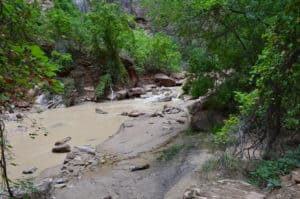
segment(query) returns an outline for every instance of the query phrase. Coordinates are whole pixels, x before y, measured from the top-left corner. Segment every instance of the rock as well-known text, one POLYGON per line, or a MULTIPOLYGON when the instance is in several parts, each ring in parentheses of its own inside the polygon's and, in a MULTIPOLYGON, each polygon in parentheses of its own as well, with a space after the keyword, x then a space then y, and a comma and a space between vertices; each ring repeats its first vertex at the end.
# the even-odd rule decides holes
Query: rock
POLYGON ((25 101, 18 101, 20 102, 16 102, 15 106, 16 104, 16 107, 21 108, 28 108, 30 105, 30 103, 25 101))
POLYGON ((171 87, 176 86, 176 81, 172 78, 171 78, 164 74, 160 73, 158 75, 157 73, 154 77, 155 82, 157 82, 160 86, 171 87))
POLYGON ((28 175, 26 174, 33 174, 34 173, 39 169, 35 167, 27 170, 25 170, 21 173, 28 175))
POLYGON ((178 80, 181 80, 185 78, 185 74, 183 73, 173 73, 172 72, 171 77, 178 80))
POLYGON ((46 179, 37 183, 34 183, 33 186, 34 192, 32 192, 32 189, 25 189, 22 187, 18 188, 14 188, 13 191, 14 199, 22 199, 26 198, 37 199, 49 199, 51 194, 52 186, 52 179, 50 178, 51 179, 46 179))
POLYGON ((78 151, 83 152, 94 155, 96 154, 96 149, 92 147, 88 146, 77 146, 73 148, 76 150, 80 150, 78 151))
POLYGON ((291 172, 292 178, 293 183, 300 184, 300 169, 298 169, 296 170, 291 172))
POLYGON ((55 188, 61 189, 66 187, 68 185, 64 184, 55 184, 54 187, 55 188))
POLYGON ((95 112, 98 114, 109 114, 107 112, 102 110, 103 109, 97 108, 96 107, 95 112))
POLYGON ((132 117, 138 117, 142 115, 144 115, 146 114, 141 112, 135 111, 133 111, 127 114, 129 115, 127 116, 132 117))
POLYGON ((158 88, 157 87, 155 84, 146 84, 148 85, 144 85, 143 88, 144 88, 146 92, 151 92, 154 88, 158 88))
POLYGON ((149 116, 153 117, 164 117, 164 115, 160 112, 157 111, 155 112, 149 116))
POLYGON ((63 145, 64 144, 68 142, 72 139, 71 137, 67 137, 63 139, 55 142, 55 146, 63 145))
POLYGON ((68 179, 66 178, 59 178, 55 180, 55 183, 58 184, 64 184, 68 182, 68 179))
POLYGON ((110 93, 106 98, 111 101, 117 100, 117 97, 115 93, 110 93))
POLYGON ((70 145, 66 144, 61 144, 63 145, 58 145, 53 148, 52 147, 52 152, 55 153, 66 153, 71 151, 71 149, 70 145))
POLYGON ((131 97, 139 97, 144 94, 146 93, 144 89, 141 87, 134 87, 136 88, 131 88, 128 92, 128 96, 131 97))
POLYGON ((95 88, 91 86, 87 87, 84 87, 83 91, 84 90, 85 99, 89 101, 94 101, 96 97, 95 92, 95 88))
POLYGON ((210 110, 204 110, 196 112, 193 114, 191 114, 191 128, 195 130, 202 131, 210 131, 212 127, 218 124, 222 124, 225 117, 222 112, 210 110))
POLYGON ((183 80, 177 80, 176 82, 176 86, 182 86, 183 85, 185 81, 183 80))
POLYGON ((201 193, 200 189, 195 187, 190 188, 186 189, 183 195, 183 199, 204 199, 207 197, 201 197, 200 193, 201 195, 201 193))
POLYGON ((120 90, 116 92, 109 94, 107 97, 108 100, 121 100, 127 98, 128 94, 128 92, 125 88, 124 90, 120 90))
POLYGON ((55 95, 51 100, 47 101, 46 106, 45 104, 46 108, 51 109, 62 107, 64 107, 65 106, 63 100, 62 96, 58 95, 55 95))
POLYGON ((176 118, 176 122, 178 122, 180 124, 184 124, 185 122, 185 120, 177 119, 176 118))
POLYGON ((119 100, 127 98, 128 94, 128 91, 124 89, 125 90, 120 90, 116 92, 117 99, 119 100))
POLYGON ((172 101, 172 96, 162 96, 164 97, 160 97, 158 100, 158 102, 165 102, 172 101))
POLYGON ((140 170, 144 170, 150 168, 150 165, 148 164, 142 164, 144 165, 130 166, 129 170, 132 172, 140 170))
POLYGON ((164 114, 177 114, 181 112, 183 112, 183 110, 177 107, 173 107, 171 106, 165 105, 162 112, 164 114))
POLYGON ((128 116, 128 112, 122 112, 121 115, 124 116, 128 116))
POLYGON ((107 196, 102 199, 112 199, 112 196, 107 196))
POLYGON ((17 113, 16 116, 17 119, 23 119, 23 115, 21 113, 17 113))

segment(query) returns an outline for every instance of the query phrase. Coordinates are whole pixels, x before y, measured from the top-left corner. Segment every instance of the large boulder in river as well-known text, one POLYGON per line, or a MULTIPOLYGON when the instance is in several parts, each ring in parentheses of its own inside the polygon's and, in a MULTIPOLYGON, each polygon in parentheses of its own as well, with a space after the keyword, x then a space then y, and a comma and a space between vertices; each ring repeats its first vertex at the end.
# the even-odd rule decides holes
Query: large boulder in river
POLYGON ((128 96, 131 97, 139 97, 144 94, 146 93, 144 89, 145 88, 139 87, 134 87, 136 88, 131 88, 128 92, 128 96))
POLYGON ((164 74, 160 73, 158 75, 157 73, 154 77, 155 82, 157 82, 160 86, 171 87, 176 86, 176 81, 172 78, 171 78, 164 74))
POLYGON ((128 91, 125 89, 121 90, 120 90, 116 92, 117 99, 119 100, 127 98, 128 94, 128 91))

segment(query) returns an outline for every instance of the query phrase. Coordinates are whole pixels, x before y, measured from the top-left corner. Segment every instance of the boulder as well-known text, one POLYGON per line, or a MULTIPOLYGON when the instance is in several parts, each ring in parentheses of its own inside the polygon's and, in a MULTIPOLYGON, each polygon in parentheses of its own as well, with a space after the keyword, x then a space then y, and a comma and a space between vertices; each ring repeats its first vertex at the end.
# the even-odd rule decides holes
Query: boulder
POLYGON ((55 153, 67 153, 71 151, 71 149, 70 145, 66 144, 61 144, 63 145, 58 145, 52 148, 52 152, 55 153))
POLYGON ((185 80, 181 79, 183 80, 177 80, 176 82, 176 86, 182 86, 184 84, 185 80))
POLYGON ((128 91, 124 89, 125 90, 120 90, 116 92, 112 93, 110 93, 107 97, 108 100, 121 100, 127 98, 128 94, 128 91))
POLYGON ((107 112, 102 110, 103 109, 97 108, 96 107, 95 112, 98 114, 109 114, 107 112))
POLYGON ((296 169, 298 170, 295 170, 291 172, 292 178, 293 183, 300 184, 300 169, 296 169))
POLYGON ((155 82, 157 82, 160 86, 171 87, 176 86, 176 81, 172 78, 171 78, 164 74, 160 73, 158 75, 157 73, 154 77, 155 82))
POLYGON ((146 84, 148 85, 144 85, 143 88, 144 88, 146 92, 150 92, 154 89, 158 87, 154 84, 146 84))
POLYGON ((19 108, 28 108, 30 105, 30 103, 25 101, 18 101, 20 102, 16 102, 15 106, 19 108))
POLYGON ((202 131, 210 131, 215 125, 219 125, 222 124, 225 117, 222 112, 211 110, 200 110, 202 111, 198 111, 191 115, 191 128, 195 130, 202 131))
POLYGON ((165 102, 172 101, 172 96, 163 96, 159 98, 158 97, 158 102, 165 102))
POLYGON ((55 146, 63 145, 64 144, 68 142, 72 139, 71 137, 67 137, 63 139, 55 142, 55 146))
POLYGON ((138 117, 142 115, 144 115, 146 114, 138 111, 133 111, 127 114, 129 115, 127 116, 132 117, 138 117))
POLYGON ((126 89, 122 89, 124 90, 120 90, 116 92, 117 99, 119 100, 127 98, 128 92, 126 89))
POLYGON ((128 92, 128 96, 131 97, 139 97, 144 94, 146 93, 144 89, 141 87, 134 87, 136 88, 131 88, 128 92))
POLYGON ((32 174, 36 172, 37 170, 37 168, 36 167, 26 170, 25 169, 22 173, 27 175, 28 174, 32 174))
POLYGON ((172 72, 171 77, 178 80, 181 80, 185 78, 185 74, 183 73, 178 72, 177 73, 173 73, 172 72))
POLYGON ((183 110, 177 107, 176 107, 165 105, 163 108, 163 109, 162 113, 165 114, 177 114, 181 112, 183 112, 183 110))
POLYGON ((83 91, 84 90, 85 99, 89 101, 94 101, 96 97, 95 92, 95 88, 92 86, 88 86, 90 87, 84 87, 83 91))
POLYGON ((130 166, 129 170, 132 172, 136 171, 143 170, 150 168, 150 165, 148 164, 144 164, 140 165, 130 166))

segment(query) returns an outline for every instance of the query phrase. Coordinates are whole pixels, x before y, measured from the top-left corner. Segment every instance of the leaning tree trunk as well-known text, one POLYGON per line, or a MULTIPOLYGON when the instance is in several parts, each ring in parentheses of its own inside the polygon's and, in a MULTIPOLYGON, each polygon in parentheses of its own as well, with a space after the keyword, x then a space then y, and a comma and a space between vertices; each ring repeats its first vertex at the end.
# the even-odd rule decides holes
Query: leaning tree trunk
POLYGON ((273 102, 272 100, 268 109, 267 116, 267 128, 266 132, 267 132, 266 142, 265 151, 268 152, 275 149, 276 146, 275 145, 276 140, 280 134, 281 132, 281 109, 282 101, 280 93, 278 88, 275 85, 274 91, 274 95, 273 102))
POLYGON ((13 197, 13 193, 10 186, 9 179, 7 173, 7 165, 5 153, 6 149, 6 144, 4 132, 5 128, 4 122, 1 119, 0 121, 0 144, 1 154, 0 167, 2 174, 2 178, 7 189, 8 193, 10 197, 13 197))

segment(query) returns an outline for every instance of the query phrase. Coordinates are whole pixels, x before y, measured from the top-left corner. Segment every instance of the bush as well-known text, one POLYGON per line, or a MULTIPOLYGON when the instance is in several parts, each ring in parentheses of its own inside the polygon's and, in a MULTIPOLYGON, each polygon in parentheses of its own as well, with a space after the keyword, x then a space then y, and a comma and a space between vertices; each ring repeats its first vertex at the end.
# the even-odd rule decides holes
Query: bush
POLYGON ((74 95, 74 91, 76 91, 75 83, 74 79, 68 78, 64 80, 64 84, 63 97, 64 103, 66 106, 70 106, 73 105, 74 101, 73 100, 74 95))
POLYGON ((180 69, 181 56, 177 46, 170 38, 163 34, 157 34, 153 36, 147 35, 144 31, 140 30, 136 30, 134 33, 135 42, 135 46, 132 53, 137 63, 137 71, 140 73, 146 72, 169 71, 179 71, 180 69))
POLYGON ((161 156, 157 159, 160 161, 168 161, 173 159, 184 147, 184 145, 173 145, 168 148, 163 150, 161 156))
POLYGON ((107 75, 104 75, 99 78, 99 82, 96 88, 96 96, 97 100, 98 100, 104 97, 107 92, 109 91, 110 87, 112 84, 112 80, 110 74, 105 74, 107 75))
POLYGON ((280 187, 282 186, 279 176, 288 174, 291 170, 295 168, 300 167, 300 146, 298 146, 298 148, 292 151, 292 150, 287 151, 283 157, 274 160, 264 161, 260 162, 256 169, 252 171, 250 171, 250 183, 256 185, 256 186, 272 188, 280 187))

